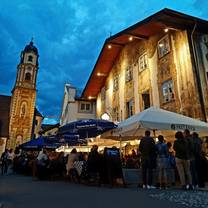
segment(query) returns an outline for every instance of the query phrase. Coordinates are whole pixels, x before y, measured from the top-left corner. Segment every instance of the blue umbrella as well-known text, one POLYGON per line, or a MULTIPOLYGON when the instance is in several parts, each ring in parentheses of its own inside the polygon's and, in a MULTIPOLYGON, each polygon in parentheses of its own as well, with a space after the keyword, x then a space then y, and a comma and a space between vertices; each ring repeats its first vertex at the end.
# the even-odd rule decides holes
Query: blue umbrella
POLYGON ((86 144, 86 141, 81 139, 79 139, 79 135, 75 134, 67 134, 63 135, 59 135, 49 136, 45 138, 47 143, 51 143, 56 144, 60 146, 60 145, 67 144, 71 146, 80 145, 86 144))
POLYGON ((36 139, 33 139, 20 145, 20 148, 23 149, 32 149, 47 148, 57 148, 59 145, 60 147, 60 145, 53 143, 48 142, 45 137, 41 136, 36 139))
POLYGON ((74 134, 78 134, 80 139, 90 138, 91 137, 95 137, 107 131, 117 127, 114 123, 106 120, 96 119, 82 119, 84 120, 80 120, 72 122, 60 127, 58 133, 60 135, 74 134))

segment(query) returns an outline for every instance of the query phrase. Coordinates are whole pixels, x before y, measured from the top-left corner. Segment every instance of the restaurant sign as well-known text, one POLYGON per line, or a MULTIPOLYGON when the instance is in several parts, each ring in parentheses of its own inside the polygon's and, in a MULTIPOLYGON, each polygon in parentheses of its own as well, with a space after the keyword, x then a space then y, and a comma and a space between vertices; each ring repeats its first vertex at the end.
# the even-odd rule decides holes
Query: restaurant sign
POLYGON ((191 131, 195 131, 196 128, 194 126, 183 124, 171 124, 171 129, 174 130, 183 130, 187 129, 191 131))

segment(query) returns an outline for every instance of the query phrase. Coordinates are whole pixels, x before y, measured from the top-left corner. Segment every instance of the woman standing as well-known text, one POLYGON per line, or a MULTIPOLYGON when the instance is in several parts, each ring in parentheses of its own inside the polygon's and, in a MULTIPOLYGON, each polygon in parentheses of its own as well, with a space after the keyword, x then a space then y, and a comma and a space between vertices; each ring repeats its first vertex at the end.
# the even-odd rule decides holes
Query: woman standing
POLYGON ((77 151, 74 147, 74 150, 73 148, 71 152, 68 156, 67 163, 66 165, 67 175, 70 175, 70 171, 73 167, 74 162, 77 161, 78 161, 78 156, 77 151))
POLYGON ((164 137, 161 135, 159 135, 158 138, 159 142, 156 144, 157 150, 157 163, 159 171, 159 177, 160 189, 163 188, 167 188, 167 175, 168 159, 168 149, 167 145, 164 140, 164 137))

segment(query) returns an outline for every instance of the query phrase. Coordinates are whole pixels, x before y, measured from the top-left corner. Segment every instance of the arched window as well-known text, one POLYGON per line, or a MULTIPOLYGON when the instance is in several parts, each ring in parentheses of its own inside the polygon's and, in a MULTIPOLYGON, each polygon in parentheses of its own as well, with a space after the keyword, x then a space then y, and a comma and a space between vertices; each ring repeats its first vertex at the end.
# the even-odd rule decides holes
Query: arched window
POLYGON ((28 61, 31 62, 33 61, 33 56, 29 55, 28 57, 28 61))
POLYGON ((28 73, 28 71, 25 75, 25 80, 26 80, 30 81, 31 79, 31 73, 28 73))

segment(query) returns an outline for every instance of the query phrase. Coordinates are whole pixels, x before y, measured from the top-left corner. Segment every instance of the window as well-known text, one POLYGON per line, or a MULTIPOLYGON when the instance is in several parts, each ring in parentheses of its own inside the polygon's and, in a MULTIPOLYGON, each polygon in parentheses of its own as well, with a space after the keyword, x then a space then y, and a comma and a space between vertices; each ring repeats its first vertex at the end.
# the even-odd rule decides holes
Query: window
POLYGON ((25 76, 25 80, 30 81, 31 79, 31 74, 30 73, 26 73, 25 76))
POLYGON ((142 94, 143 108, 144 110, 150 107, 150 96, 149 92, 144 93, 142 94))
POLYGON ((128 68, 127 66, 126 73, 125 79, 127 83, 128 82, 132 80, 133 78, 133 71, 131 66, 129 66, 128 68))
POLYGON ((83 103, 81 103, 81 110, 85 110, 85 104, 83 103))
POLYGON ((147 68, 148 66, 148 64, 147 53, 145 53, 139 57, 139 72, 141 72, 147 68))
POLYGON ((127 118, 132 116, 133 114, 133 99, 132 99, 126 103, 126 116, 127 118))
POLYGON ((79 112, 90 113, 91 111, 91 103, 83 102, 82 101, 79 105, 79 112))
POLYGON ((162 90, 163 102, 168 102, 174 99, 174 95, 173 82, 174 81, 170 80, 165 82, 162 84, 162 90))
POLYGON ((113 108, 113 120, 115 121, 119 121, 119 112, 118 107, 114 107, 116 108, 113 108))
POLYGON ((165 55, 170 52, 170 51, 169 36, 167 35, 164 37, 159 41, 158 42, 158 54, 159 58, 163 57, 165 55))
POLYGON ((86 104, 85 103, 86 111, 89 111, 90 109, 90 104, 86 104))
POLYGON ((118 79, 118 75, 115 75, 113 79, 113 91, 117 91, 119 87, 118 79))
POLYGON ((28 57, 28 61, 31 62, 33 61, 33 58, 30 54, 28 57))

